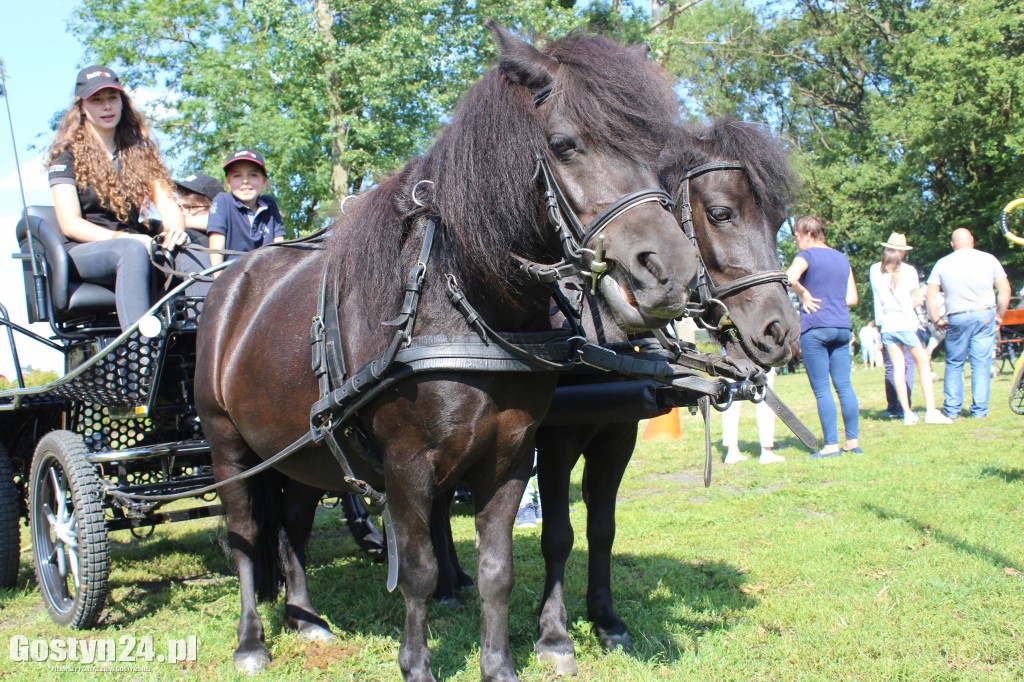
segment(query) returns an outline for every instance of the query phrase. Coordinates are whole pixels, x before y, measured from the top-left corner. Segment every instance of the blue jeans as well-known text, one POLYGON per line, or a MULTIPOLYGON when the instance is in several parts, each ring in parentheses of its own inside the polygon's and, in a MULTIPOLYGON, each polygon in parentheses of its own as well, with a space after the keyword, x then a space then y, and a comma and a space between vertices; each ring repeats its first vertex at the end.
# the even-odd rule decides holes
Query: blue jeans
POLYGON ((995 310, 985 310, 960 313, 949 318, 945 340, 946 348, 946 365, 944 381, 944 397, 943 412, 950 417, 958 417, 964 401, 964 383, 963 378, 965 361, 969 358, 972 372, 971 383, 972 396, 971 415, 975 417, 987 416, 990 391, 991 372, 996 334, 995 310))
POLYGON ((844 328, 812 328, 800 336, 803 360, 811 387, 816 399, 819 419, 822 427, 825 445, 838 445, 838 427, 836 406, 831 392, 830 379, 839 398, 847 440, 857 439, 859 430, 859 405, 850 381, 851 361, 850 352, 851 330, 844 328))

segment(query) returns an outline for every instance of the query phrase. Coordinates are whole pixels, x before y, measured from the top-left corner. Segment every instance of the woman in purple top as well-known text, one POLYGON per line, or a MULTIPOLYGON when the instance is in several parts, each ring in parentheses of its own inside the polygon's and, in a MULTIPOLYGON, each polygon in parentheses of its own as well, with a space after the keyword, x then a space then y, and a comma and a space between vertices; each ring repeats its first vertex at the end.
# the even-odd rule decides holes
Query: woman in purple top
POLYGON ((809 215, 798 219, 793 228, 794 239, 800 250, 787 272, 791 288, 800 299, 802 357, 816 399, 819 419, 823 430, 824 446, 810 457, 817 458, 838 456, 845 452, 862 453, 858 443, 859 405, 850 380, 852 327, 848 309, 858 303, 858 295, 851 267, 846 257, 825 243, 825 223, 820 217, 809 215), (839 399, 846 436, 844 447, 840 450, 838 442, 838 429, 836 408, 830 389, 830 377, 839 399))

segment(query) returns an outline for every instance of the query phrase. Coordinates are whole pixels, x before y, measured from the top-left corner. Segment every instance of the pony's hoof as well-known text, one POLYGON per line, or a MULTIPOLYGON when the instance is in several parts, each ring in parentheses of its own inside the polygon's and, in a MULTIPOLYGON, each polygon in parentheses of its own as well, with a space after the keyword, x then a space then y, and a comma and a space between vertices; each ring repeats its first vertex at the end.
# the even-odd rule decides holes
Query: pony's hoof
POLYGON ((328 628, 317 625, 311 624, 307 626, 299 629, 296 632, 301 638, 307 641, 321 643, 333 641, 337 639, 336 635, 328 628))
POLYGON ((269 651, 265 648, 245 651, 239 650, 234 653, 233 658, 234 664, 237 670, 242 673, 251 674, 261 671, 268 667, 271 661, 269 651))
POLYGON ((620 648, 624 652, 630 652, 632 648, 632 641, 630 636, 627 632, 615 633, 606 632, 601 634, 601 645, 605 650, 610 652, 620 648))
POLYGON ((559 653, 549 651, 545 652, 538 652, 537 657, 539 662, 547 666, 553 666, 557 675, 562 676, 574 676, 578 675, 578 668, 575 657, 573 653, 559 653))

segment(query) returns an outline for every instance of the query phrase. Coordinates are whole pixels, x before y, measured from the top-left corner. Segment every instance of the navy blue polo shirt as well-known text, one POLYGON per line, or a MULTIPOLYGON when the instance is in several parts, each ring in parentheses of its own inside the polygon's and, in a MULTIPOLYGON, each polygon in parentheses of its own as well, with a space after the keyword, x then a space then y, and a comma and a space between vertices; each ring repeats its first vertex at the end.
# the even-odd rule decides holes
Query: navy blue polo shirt
MULTIPOLYGON (((225 249, 248 252, 270 243, 278 236, 284 237, 286 233, 281 215, 275 200, 267 196, 259 196, 255 210, 251 209, 228 192, 222 192, 214 198, 208 219, 207 233, 219 233, 225 235, 225 249)), ((237 256, 226 255, 224 260, 231 260, 237 256)))

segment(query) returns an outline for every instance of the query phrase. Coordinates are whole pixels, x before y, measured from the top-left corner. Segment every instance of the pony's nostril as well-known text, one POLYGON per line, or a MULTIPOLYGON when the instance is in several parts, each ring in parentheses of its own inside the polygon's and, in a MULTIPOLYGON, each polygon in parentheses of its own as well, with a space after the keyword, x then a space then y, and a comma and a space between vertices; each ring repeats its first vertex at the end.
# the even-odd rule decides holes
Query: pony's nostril
POLYGON ((786 327, 780 322, 776 320, 768 324, 765 328, 764 332, 765 336, 771 339, 775 344, 780 345, 785 341, 786 331, 786 327))
POLYGON ((642 252, 636 257, 639 265, 650 273, 657 282, 664 282, 666 278, 664 274, 665 269, 660 259, 656 253, 652 252, 642 252))

